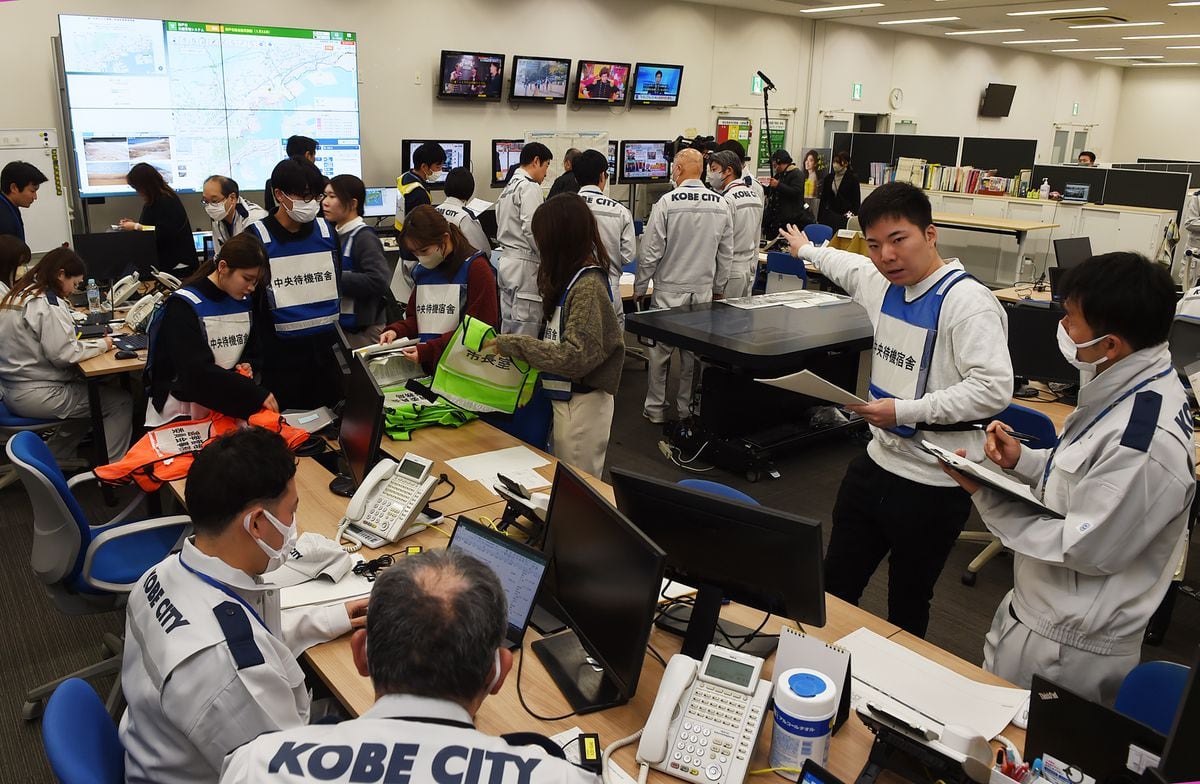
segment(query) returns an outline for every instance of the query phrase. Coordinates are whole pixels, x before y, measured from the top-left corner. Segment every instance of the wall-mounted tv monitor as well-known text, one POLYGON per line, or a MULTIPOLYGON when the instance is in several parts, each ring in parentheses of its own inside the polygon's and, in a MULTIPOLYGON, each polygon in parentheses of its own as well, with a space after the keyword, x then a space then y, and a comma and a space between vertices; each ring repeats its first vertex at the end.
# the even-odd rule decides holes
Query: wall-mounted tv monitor
POLYGON ((507 183, 510 170, 515 166, 519 164, 520 154, 525 143, 524 139, 492 139, 492 146, 491 185, 498 187, 507 183))
POLYGON ((683 67, 673 65, 646 63, 638 63, 634 70, 633 83, 631 87, 632 97, 632 105, 657 106, 674 106, 678 105, 683 67))
POLYGON ((516 55, 513 59, 512 75, 509 96, 510 101, 523 101, 543 103, 565 103, 570 79, 571 60, 567 58, 548 58, 516 55))
POLYGON ((623 105, 626 99, 627 85, 630 73, 630 64, 581 60, 578 65, 575 89, 575 102, 586 104, 623 105))
POLYGON ((620 142, 620 152, 619 156, 620 168, 619 182, 626 184, 665 182, 669 179, 670 165, 665 152, 667 140, 625 140, 620 142))
POLYGON ((619 142, 611 139, 608 143, 608 151, 607 155, 608 161, 608 177, 610 182, 616 183, 616 165, 618 157, 618 148, 619 142))
POLYGON ((988 117, 1007 117, 1010 112, 1016 89, 1015 85, 992 83, 987 86, 981 100, 979 110, 979 116, 988 117))
POLYGON ((441 54, 438 93, 439 98, 494 102, 500 101, 503 85, 504 54, 451 51, 443 50, 441 54))
MULTIPOLYGON (((429 188, 440 188, 443 184, 448 173, 451 169, 463 166, 470 167, 471 157, 471 142, 467 140, 434 140, 446 151, 446 159, 442 171, 426 183, 429 188)), ((405 171, 414 168, 413 155, 415 151, 425 140, 406 140, 401 141, 402 159, 405 163, 405 171)))

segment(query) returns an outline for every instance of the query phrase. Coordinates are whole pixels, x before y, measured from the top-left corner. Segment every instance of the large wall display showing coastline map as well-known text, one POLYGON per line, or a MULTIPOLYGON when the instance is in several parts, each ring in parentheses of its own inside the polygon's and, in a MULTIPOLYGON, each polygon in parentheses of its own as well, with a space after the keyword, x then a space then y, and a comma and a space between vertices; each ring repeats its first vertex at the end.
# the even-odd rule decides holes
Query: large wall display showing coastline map
POLYGON ((141 161, 155 166, 177 192, 199 192, 210 174, 230 174, 245 191, 261 188, 276 163, 285 155, 285 139, 295 133, 315 138, 320 145, 317 163, 328 177, 338 173, 362 174, 357 81, 357 38, 356 33, 216 23, 63 15, 59 19, 72 136, 81 197, 131 194, 124 175, 141 161))

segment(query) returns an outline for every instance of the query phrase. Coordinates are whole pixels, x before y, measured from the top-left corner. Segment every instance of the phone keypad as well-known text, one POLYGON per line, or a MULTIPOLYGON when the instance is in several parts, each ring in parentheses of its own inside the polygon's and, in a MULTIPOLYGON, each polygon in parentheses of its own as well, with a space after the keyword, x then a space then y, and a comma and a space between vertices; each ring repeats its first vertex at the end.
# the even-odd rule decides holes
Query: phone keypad
POLYGON ((382 532, 386 531, 395 523, 407 518, 411 510, 420 499, 421 486, 407 479, 392 479, 387 482, 379 496, 369 503, 363 518, 358 524, 366 528, 382 532))
POLYGON ((713 782, 722 780, 734 759, 744 768, 758 734, 761 711, 757 705, 749 705, 751 696, 703 682, 698 682, 671 751, 669 764, 672 774, 702 782, 713 782))

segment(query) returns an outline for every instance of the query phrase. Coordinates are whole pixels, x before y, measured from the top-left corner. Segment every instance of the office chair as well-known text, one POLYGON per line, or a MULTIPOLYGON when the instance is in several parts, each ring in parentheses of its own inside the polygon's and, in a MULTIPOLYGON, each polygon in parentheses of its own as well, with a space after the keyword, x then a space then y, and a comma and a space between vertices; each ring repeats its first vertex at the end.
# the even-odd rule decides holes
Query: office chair
MULTIPOLYGON (((1026 446, 1040 450, 1051 448, 1057 443, 1058 439, 1053 423, 1046 414, 1020 404, 1014 403, 993 418, 1007 424, 1012 430, 1034 437, 1026 446)), ((969 586, 975 585, 978 572, 1004 548, 995 535, 986 531, 964 531, 959 534, 958 541, 985 544, 984 548, 968 565, 961 578, 963 584, 969 586)))
POLYGON ((708 480, 698 479, 684 479, 677 482, 679 486, 746 503, 752 505, 759 505, 756 499, 730 486, 708 480))
MULTIPOLYGON (((34 535, 31 558, 32 569, 58 610, 68 616, 104 612, 123 607, 127 594, 133 590, 143 573, 170 553, 190 525, 189 517, 181 515, 138 520, 130 517, 145 497, 139 494, 109 522, 93 526, 84 515, 72 489, 97 477, 90 471, 66 480, 45 443, 32 431, 16 433, 8 442, 6 450, 28 494, 33 508, 34 535)), ((42 701, 69 677, 86 678, 117 673, 118 678, 106 702, 111 715, 117 716, 121 696, 119 680, 122 644, 116 635, 105 634, 103 640, 111 655, 102 661, 29 691, 22 712, 26 720, 34 719, 42 712, 42 701)))
POLYGON ((820 245, 831 240, 836 232, 832 227, 818 223, 814 223, 805 227, 803 231, 810 241, 815 245, 820 245))
POLYGON ((1165 736, 1170 734, 1173 722, 1189 678, 1190 668, 1180 664, 1164 661, 1150 661, 1141 663, 1127 674, 1120 687, 1114 706, 1117 711, 1149 726, 1165 736))
POLYGON ((796 258, 787 253, 770 250, 767 254, 765 293, 769 293, 807 289, 808 276, 802 259, 796 258))
MULTIPOLYGON (((38 419, 22 417, 12 413, 0 399, 0 438, 5 442, 18 432, 29 431, 41 433, 55 429, 63 421, 55 419, 38 419)), ((12 465, 0 466, 0 490, 18 481, 17 473, 12 465)))
POLYGON ((42 737, 46 754, 56 778, 64 784, 122 784, 124 780, 124 753, 115 723, 97 694, 87 682, 77 678, 70 678, 60 684, 48 701, 42 723, 42 737))

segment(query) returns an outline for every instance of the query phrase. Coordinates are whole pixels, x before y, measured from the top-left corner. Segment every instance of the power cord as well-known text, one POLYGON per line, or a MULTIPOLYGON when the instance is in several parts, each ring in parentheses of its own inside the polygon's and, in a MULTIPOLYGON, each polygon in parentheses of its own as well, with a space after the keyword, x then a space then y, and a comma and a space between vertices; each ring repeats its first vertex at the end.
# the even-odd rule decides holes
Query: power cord
POLYGON ((519 701, 523 709, 530 715, 539 720, 549 722, 563 720, 575 716, 579 712, 575 711, 558 716, 552 717, 542 716, 531 709, 524 699, 521 683, 525 651, 523 643, 520 651, 517 668, 516 689, 519 701))
POLYGON ((452 496, 456 490, 455 486, 446 473, 440 473, 438 484, 447 484, 450 488, 449 492, 445 493, 444 495, 429 499, 428 504, 436 503, 444 500, 452 496))

